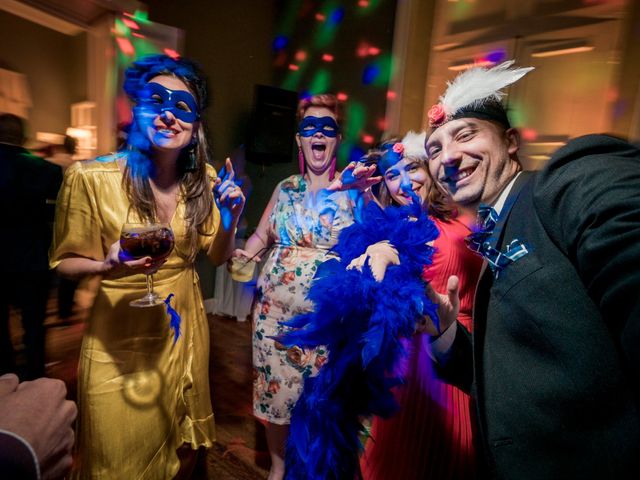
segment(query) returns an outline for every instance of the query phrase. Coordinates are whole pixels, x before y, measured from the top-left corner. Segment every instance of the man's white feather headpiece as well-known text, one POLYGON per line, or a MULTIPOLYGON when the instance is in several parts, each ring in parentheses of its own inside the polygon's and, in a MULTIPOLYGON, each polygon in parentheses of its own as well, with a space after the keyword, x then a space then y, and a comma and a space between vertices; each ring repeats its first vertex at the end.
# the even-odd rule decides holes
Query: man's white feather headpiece
POLYGON ((477 67, 472 68, 458 75, 452 82, 448 82, 447 91, 439 98, 439 103, 431 107, 428 113, 429 127, 436 128, 453 119, 459 118, 472 117, 495 120, 509 126, 508 118, 500 102, 505 95, 504 89, 517 81, 533 69, 535 67, 517 68, 510 68, 515 61, 511 60, 491 68, 477 67))

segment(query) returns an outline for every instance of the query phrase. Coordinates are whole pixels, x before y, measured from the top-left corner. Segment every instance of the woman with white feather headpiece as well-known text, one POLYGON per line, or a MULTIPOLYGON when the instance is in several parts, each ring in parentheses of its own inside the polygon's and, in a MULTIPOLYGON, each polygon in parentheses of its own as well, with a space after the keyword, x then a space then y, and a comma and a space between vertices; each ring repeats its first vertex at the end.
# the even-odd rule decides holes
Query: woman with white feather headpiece
MULTIPOLYGON (((403 378, 403 383, 392 390, 400 409, 392 418, 373 417, 370 435, 360 462, 363 478, 367 480, 379 480, 391 478, 418 479, 475 478, 475 455, 471 414, 470 397, 458 389, 435 378, 428 355, 428 335, 417 331, 412 337, 401 339, 406 353, 394 368, 394 374, 403 378)), ((471 326, 473 295, 482 261, 467 248, 464 239, 469 233, 474 217, 462 214, 435 185, 428 172, 425 144, 426 132, 418 133, 410 131, 401 139, 389 139, 367 155, 367 161, 376 164, 383 181, 380 185, 379 200, 383 206, 418 203, 427 210, 439 233, 433 244, 434 251, 431 265, 423 269, 423 278, 437 291, 446 291, 448 277, 455 274, 458 278, 461 304, 458 320, 467 327, 471 326)), ((370 262, 373 274, 377 273, 376 262, 370 262)), ((373 246, 369 254, 378 247, 373 246)))

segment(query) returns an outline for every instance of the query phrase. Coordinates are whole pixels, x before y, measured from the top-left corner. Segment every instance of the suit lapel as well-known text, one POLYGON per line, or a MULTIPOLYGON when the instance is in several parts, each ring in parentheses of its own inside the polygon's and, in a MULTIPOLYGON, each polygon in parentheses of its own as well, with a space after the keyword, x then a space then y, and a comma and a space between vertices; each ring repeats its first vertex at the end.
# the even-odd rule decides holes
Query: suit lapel
MULTIPOLYGON (((482 375, 480 358, 482 354, 490 297, 490 293, 494 280, 493 274, 485 259, 483 264, 478 282, 476 288, 473 310, 473 340, 474 362, 474 374, 476 379, 482 375)), ((506 201, 501 211, 493 233, 490 238, 491 245, 495 248, 500 247, 504 236, 504 228, 512 210, 512 208, 526 184, 532 179, 532 172, 522 172, 518 177, 514 183, 506 201)))
MULTIPOLYGON (((512 208, 527 182, 531 178, 532 172, 525 171, 519 175, 514 184, 502 209, 493 232, 489 240, 494 248, 498 248, 501 245, 504 234, 504 227, 508 218, 511 214, 512 208)), ((486 260, 484 260, 476 288, 473 313, 474 323, 477 315, 483 309, 475 307, 485 306, 482 302, 478 302, 479 298, 488 298, 489 289, 493 282, 482 281, 486 275, 493 277, 490 269, 486 260)), ((485 318, 486 312, 482 312, 481 317, 485 318)))

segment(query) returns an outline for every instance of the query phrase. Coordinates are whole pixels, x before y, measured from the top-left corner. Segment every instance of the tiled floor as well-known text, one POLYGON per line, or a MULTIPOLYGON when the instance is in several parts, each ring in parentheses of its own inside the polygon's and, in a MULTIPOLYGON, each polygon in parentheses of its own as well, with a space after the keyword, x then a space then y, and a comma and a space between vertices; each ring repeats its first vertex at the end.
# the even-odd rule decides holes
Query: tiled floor
MULTIPOLYGON (((252 389, 251 346, 251 326, 249 322, 239 322, 225 317, 209 316, 212 341, 210 371, 213 407, 215 412, 218 441, 208 452, 205 460, 199 465, 194 474, 193 479, 238 480, 266 479, 269 463, 263 427, 251 415, 252 389)), ((64 380, 67 384, 71 396, 75 396, 77 363, 84 322, 88 309, 81 306, 91 303, 86 291, 81 290, 76 294, 81 307, 76 308, 72 317, 64 322, 59 319, 57 313, 57 301, 52 293, 47 314, 47 375, 64 380)), ((13 339, 19 350, 21 331, 18 315, 14 314, 11 321, 13 339)))

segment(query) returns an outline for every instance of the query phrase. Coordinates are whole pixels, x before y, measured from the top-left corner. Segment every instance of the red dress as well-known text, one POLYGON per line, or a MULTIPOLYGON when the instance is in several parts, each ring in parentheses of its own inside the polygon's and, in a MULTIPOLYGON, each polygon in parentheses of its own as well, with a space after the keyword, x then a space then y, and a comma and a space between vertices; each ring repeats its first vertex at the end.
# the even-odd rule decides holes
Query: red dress
MULTIPOLYGON (((476 477, 471 398, 460 390, 437 379, 432 371, 431 359, 428 354, 429 338, 426 334, 417 334, 404 341, 408 354, 397 367, 406 382, 393 390, 400 407, 399 412, 390 419, 373 418, 371 437, 367 442, 360 461, 364 480, 425 480, 472 479, 476 477)), ((446 222, 434 219, 440 233, 434 244, 436 249, 429 272, 432 287, 439 292, 446 292, 446 284, 450 275, 458 275, 460 282, 460 311, 458 319, 465 327, 471 329, 473 299, 476 285, 482 263, 482 259, 467 248, 464 239, 471 231, 459 218, 446 222)))

